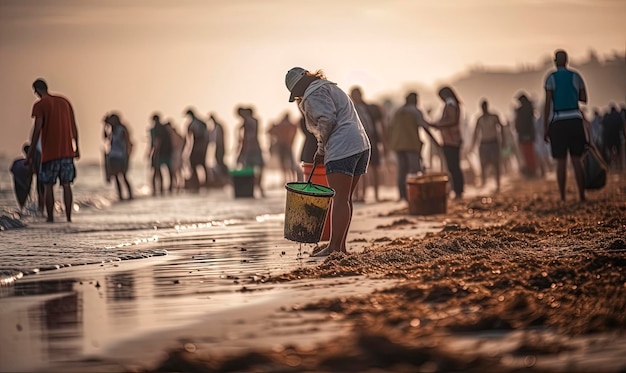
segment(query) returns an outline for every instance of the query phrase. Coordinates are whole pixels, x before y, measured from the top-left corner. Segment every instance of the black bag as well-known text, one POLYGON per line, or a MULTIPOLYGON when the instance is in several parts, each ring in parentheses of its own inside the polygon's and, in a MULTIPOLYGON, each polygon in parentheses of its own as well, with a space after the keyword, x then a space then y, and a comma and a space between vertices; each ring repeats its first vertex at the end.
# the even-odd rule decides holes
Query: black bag
POLYGON ((606 184, 608 170, 608 166, 595 146, 588 144, 582 157, 584 180, 584 188, 590 190, 603 188, 606 184))

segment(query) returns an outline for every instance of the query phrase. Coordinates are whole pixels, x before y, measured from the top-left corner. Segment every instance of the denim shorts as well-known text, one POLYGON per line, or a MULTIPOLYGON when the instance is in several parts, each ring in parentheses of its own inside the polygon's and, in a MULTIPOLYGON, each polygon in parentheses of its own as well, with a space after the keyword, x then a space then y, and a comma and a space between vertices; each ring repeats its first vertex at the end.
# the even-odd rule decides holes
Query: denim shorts
POLYGON ((361 175, 366 173, 371 153, 369 149, 362 152, 342 159, 331 161, 325 164, 326 172, 327 174, 336 173, 340 173, 345 174, 351 176, 361 175))
POLYGON ((38 177, 43 184, 54 185, 59 178, 60 184, 67 184, 72 183, 76 175, 76 171, 73 158, 61 158, 42 163, 41 166, 38 177))

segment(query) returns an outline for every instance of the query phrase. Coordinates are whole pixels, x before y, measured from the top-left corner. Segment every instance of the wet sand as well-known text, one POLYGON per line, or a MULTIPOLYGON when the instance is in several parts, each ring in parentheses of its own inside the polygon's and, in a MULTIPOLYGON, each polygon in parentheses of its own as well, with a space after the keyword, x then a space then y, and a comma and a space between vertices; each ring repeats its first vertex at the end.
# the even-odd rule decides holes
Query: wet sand
MULTIPOLYGON (((47 371, 70 371, 301 372, 364 372, 533 371, 586 371, 609 372, 626 370, 626 176, 612 173, 605 189, 588 193, 587 203, 576 203, 573 180, 568 181, 568 202, 560 203, 555 180, 514 181, 501 194, 468 196, 461 202, 449 201, 446 215, 410 216, 405 205, 393 202, 357 206, 348 255, 335 254, 328 258, 308 260, 292 271, 249 279, 238 284, 243 300, 241 306, 209 312, 192 312, 189 324, 128 339, 90 357, 47 367, 47 371)), ((180 283, 191 281, 193 273, 178 272, 180 283)), ((187 305, 189 300, 181 296, 180 302, 187 305)), ((203 307, 196 303, 192 308, 197 311, 203 307)), ((175 300, 175 293, 163 297, 175 300)))
POLYGON ((461 203, 450 202, 441 232, 414 235, 413 228, 417 221, 440 221, 443 216, 423 217, 409 216, 401 209, 381 213, 381 220, 396 217, 391 223, 379 224, 376 229, 353 240, 366 243, 363 252, 331 256, 319 265, 308 267, 280 276, 280 280, 343 278, 365 275, 368 280, 394 279, 394 285, 367 295, 346 296, 329 294, 325 300, 309 302, 292 313, 322 313, 328 318, 348 322, 350 329, 339 337, 311 347, 302 348, 296 343, 278 346, 263 346, 238 354, 229 354, 214 348, 177 349, 150 371, 404 371, 623 371, 626 367, 626 270, 626 179, 613 174, 604 190, 588 193, 588 203, 575 202, 572 180, 566 204, 559 202, 555 180, 516 182, 510 190, 494 196, 469 198, 461 203), (399 227, 404 227, 404 234, 398 236, 399 227))

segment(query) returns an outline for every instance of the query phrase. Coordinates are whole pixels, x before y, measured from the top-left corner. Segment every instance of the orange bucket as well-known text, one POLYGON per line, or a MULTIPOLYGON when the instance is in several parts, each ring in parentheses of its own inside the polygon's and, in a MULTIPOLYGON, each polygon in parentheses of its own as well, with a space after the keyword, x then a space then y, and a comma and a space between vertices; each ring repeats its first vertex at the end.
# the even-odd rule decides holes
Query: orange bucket
MULTIPOLYGON (((329 186, 326 175, 326 171, 322 164, 316 166, 313 174, 311 178, 311 183, 320 185, 325 186, 329 186)), ((325 222, 320 241, 330 241, 331 223, 331 215, 332 214, 328 213, 325 222)), ((303 175, 310 175, 311 171, 313 168, 313 163, 308 163, 302 162, 303 175)), ((330 207, 329 205, 328 212, 332 211, 332 201, 330 207)))
POLYGON ((420 176, 412 177, 407 177, 407 194, 409 205, 409 215, 424 215, 445 214, 447 210, 447 185, 449 177, 446 173, 432 173, 420 176))

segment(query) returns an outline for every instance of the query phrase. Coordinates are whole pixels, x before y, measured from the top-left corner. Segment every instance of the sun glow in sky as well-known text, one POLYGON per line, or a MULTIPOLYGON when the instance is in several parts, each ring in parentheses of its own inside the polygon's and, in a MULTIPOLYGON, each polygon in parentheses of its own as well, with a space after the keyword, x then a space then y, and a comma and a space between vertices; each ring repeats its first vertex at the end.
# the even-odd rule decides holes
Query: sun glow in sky
POLYGON ((30 86, 35 78, 42 77, 47 80, 51 91, 65 94, 74 105, 78 121, 83 159, 94 160, 100 159, 102 118, 108 111, 117 110, 130 127, 139 151, 133 156, 143 158, 151 113, 159 111, 181 129, 187 125, 182 112, 191 105, 204 115, 213 112, 231 129, 239 123, 234 110, 240 104, 254 106, 263 126, 267 126, 287 110, 297 114, 295 105, 289 103, 283 75, 293 66, 324 70, 327 76, 346 90, 355 85, 361 85, 366 99, 386 94, 404 95, 405 86, 413 83, 434 86, 472 66, 514 67, 537 63, 558 48, 565 48, 573 58, 585 56, 592 47, 601 55, 623 52, 626 45, 626 2, 621 0, 452 0, 445 1, 407 0, 358 0, 301 2, 282 0, 175 0, 59 0, 54 2, 34 0, 5 0, 0 3, 0 102, 3 134, 0 138, 0 155, 19 156, 22 143, 28 140, 33 123, 30 114, 35 97, 30 86))

